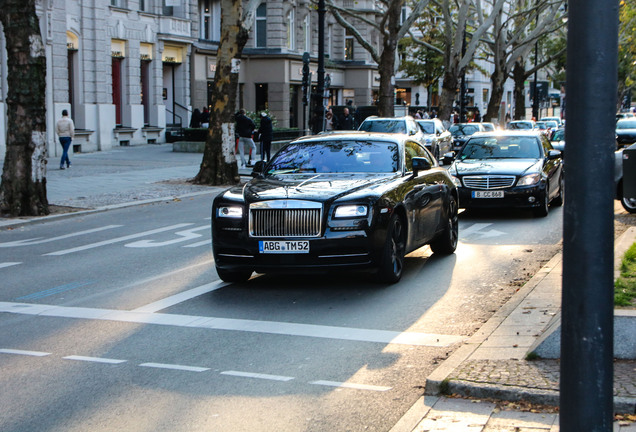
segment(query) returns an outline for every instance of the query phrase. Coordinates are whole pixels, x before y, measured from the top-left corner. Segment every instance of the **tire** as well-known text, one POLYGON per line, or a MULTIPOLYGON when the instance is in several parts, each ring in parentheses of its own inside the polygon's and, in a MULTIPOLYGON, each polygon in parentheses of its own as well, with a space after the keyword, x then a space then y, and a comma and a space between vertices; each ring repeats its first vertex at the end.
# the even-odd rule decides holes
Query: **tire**
POLYGON ((555 206, 559 206, 563 205, 564 199, 564 182, 563 177, 560 177, 559 182, 559 194, 552 200, 551 205, 555 206))
POLYGON ((389 222, 387 232, 387 236, 384 247, 382 251, 381 259, 378 271, 378 275, 380 280, 385 283, 396 283, 401 279, 404 267, 404 260, 406 244, 406 234, 402 219, 398 215, 393 214, 389 222))
POLYGON ((250 279, 251 275, 252 275, 252 271, 248 270, 242 270, 236 271, 228 270, 216 267, 216 269, 220 279, 226 282, 244 282, 250 279))
POLYGON ((457 247, 458 241, 458 213, 457 202, 455 198, 451 196, 449 202, 446 217, 447 215, 446 225, 443 231, 435 240, 430 243, 430 247, 433 253, 446 255, 454 253, 457 247))
POLYGON ((621 203, 624 209, 630 213, 636 213, 636 199, 632 199, 628 198, 624 197, 621 197, 621 203))
POLYGON ((546 186, 546 190, 541 198, 541 204, 539 207, 535 207, 533 210, 534 215, 538 217, 545 217, 548 215, 549 211, 549 206, 548 189, 546 186))

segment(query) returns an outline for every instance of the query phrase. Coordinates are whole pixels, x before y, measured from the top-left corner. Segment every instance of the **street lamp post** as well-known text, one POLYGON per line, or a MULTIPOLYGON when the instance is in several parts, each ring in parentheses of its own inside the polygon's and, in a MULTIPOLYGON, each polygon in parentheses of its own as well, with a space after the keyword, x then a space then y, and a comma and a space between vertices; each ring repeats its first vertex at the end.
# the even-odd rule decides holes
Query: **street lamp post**
POLYGON ((324 58, 325 20, 325 15, 326 11, 325 4, 325 0, 319 0, 318 5, 318 54, 317 85, 314 106, 314 117, 313 132, 317 133, 323 130, 325 109, 324 102, 325 76, 324 58))

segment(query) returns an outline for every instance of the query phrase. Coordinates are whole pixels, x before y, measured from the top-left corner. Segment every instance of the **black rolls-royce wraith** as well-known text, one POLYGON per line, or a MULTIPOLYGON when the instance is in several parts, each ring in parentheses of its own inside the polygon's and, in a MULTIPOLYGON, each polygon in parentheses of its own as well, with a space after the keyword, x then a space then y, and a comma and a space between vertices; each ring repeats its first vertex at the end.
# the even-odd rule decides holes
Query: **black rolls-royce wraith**
POLYGON ((452 179, 423 146, 405 135, 355 132, 302 137, 286 145, 266 164, 258 162, 252 174, 254 178, 246 184, 229 189, 215 198, 212 210, 212 242, 216 268, 221 280, 234 282, 248 280, 253 272, 263 273, 318 272, 338 268, 376 268, 382 282, 396 283, 402 276, 404 255, 429 243, 434 253, 449 254, 455 251, 458 238, 458 192, 452 179))

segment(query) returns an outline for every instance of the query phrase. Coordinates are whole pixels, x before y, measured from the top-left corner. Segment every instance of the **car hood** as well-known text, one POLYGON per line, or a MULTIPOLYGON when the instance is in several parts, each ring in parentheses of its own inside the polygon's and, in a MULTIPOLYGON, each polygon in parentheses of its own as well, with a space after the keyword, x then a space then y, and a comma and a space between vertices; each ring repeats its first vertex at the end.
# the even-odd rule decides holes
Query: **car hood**
POLYGON ((497 159, 487 160, 468 159, 461 161, 455 161, 450 171, 457 175, 484 175, 495 174, 518 175, 523 175, 529 172, 537 171, 541 171, 541 162, 537 159, 497 159))
POLYGON ((269 176, 263 179, 253 179, 244 186, 242 190, 243 199, 249 203, 277 199, 288 199, 307 200, 323 202, 335 200, 339 198, 362 190, 369 191, 376 189, 380 193, 381 188, 398 174, 297 174, 269 176))

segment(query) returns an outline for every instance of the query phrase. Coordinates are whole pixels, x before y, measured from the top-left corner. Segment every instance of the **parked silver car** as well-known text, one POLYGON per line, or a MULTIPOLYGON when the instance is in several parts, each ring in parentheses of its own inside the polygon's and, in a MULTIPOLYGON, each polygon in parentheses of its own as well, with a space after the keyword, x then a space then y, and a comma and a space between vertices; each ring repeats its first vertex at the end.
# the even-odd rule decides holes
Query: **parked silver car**
POLYGON ((441 156, 453 150, 453 139, 451 133, 446 129, 441 120, 435 118, 433 119, 417 119, 416 121, 424 133, 426 142, 425 141, 425 146, 433 155, 438 161, 441 156))

